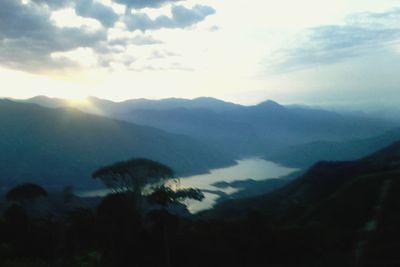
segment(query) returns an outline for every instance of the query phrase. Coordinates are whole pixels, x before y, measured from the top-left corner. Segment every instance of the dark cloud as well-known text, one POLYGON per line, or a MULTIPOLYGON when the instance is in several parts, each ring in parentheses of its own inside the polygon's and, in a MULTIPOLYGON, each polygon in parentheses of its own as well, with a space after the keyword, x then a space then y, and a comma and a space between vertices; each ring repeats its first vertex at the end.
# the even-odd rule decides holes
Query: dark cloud
POLYGON ((278 68, 283 71, 294 70, 317 64, 329 64, 338 62, 353 57, 367 53, 379 48, 389 45, 393 42, 400 41, 400 26, 399 22, 400 16, 400 9, 395 9, 387 12, 379 13, 361 13, 348 17, 344 25, 328 25, 309 29, 309 36, 307 41, 302 43, 294 49, 282 52, 279 55, 283 61, 278 64, 278 68))
POLYGON ((119 16, 114 12, 112 8, 99 3, 92 0, 80 0, 75 3, 75 10, 76 12, 79 16, 93 18, 99 21, 104 27, 109 28, 107 27, 112 27, 119 18, 119 16))
POLYGON ((56 10, 68 7, 74 8, 77 15, 88 18, 92 18, 98 20, 104 27, 108 28, 113 26, 116 21, 118 21, 119 17, 117 13, 110 7, 102 4, 93 0, 31 0, 34 2, 41 5, 46 5, 52 10, 56 10))
POLYGON ((54 25, 50 19, 50 14, 34 5, 26 5, 14 0, 0 0, 0 64, 29 71, 38 72, 48 69, 70 67, 73 63, 66 60, 61 61, 58 59, 51 58, 51 54, 55 52, 66 52, 81 47, 93 47, 102 41, 106 40, 107 36, 105 30, 99 30, 94 32, 81 28, 73 28, 67 27, 63 28, 59 28, 54 25))
POLYGON ((199 5, 195 5, 192 9, 188 9, 183 6, 173 6, 171 10, 172 14, 172 18, 174 22, 177 26, 186 27, 197 23, 200 22, 206 18, 206 17, 215 13, 215 9, 209 6, 199 5))
POLYGON ((71 4, 73 2, 70 0, 30 0, 38 4, 47 5, 49 8, 54 9, 59 9, 67 6, 71 4))
MULTIPOLYGON (((184 0, 113 0, 113 2, 124 5, 129 9, 157 8, 161 7, 164 5, 172 3, 176 3, 184 0)), ((82 2, 90 2, 95 5, 99 5, 101 4, 92 0, 88 1, 89 0, 31 0, 31 1, 39 4, 46 5, 51 9, 58 9, 74 5, 74 4, 78 5, 82 2)))
POLYGON ((150 8, 157 8, 169 3, 174 3, 183 0, 114 0, 114 2, 125 5, 129 8, 135 9, 150 8))
MULTIPOLYGON (((69 52, 79 48, 91 48, 98 58, 99 66, 110 66, 110 61, 118 60, 125 51, 127 45, 147 45, 162 44, 163 42, 143 33, 132 37, 125 37, 115 40, 108 40, 107 29, 112 27, 120 18, 109 6, 105 6, 94 0, 32 0, 26 4, 19 0, 0 0, 0 65, 31 72, 42 72, 77 67, 75 63, 65 58, 54 57, 54 53, 69 52), (64 8, 73 8, 79 16, 93 18, 99 21, 104 26, 96 31, 85 26, 79 27, 58 27, 51 18, 52 12, 64 8)), ((139 12, 129 15, 121 15, 126 19, 126 23, 130 30, 153 30, 163 28, 185 28, 201 21, 216 11, 212 7, 197 5, 190 9, 180 6, 171 6, 172 17, 160 16, 153 20, 145 13, 139 12)), ((140 2, 130 1, 131 7, 140 2)), ((162 1, 148 1, 154 3, 161 4, 162 1)), ((126 65, 131 63, 122 62, 126 65)))
POLYGON ((183 6, 173 6, 171 9, 172 18, 164 15, 160 16, 152 20, 148 15, 144 13, 138 12, 132 14, 126 15, 125 22, 129 30, 133 31, 136 30, 146 31, 147 30, 154 30, 164 28, 183 28, 191 26, 204 20, 206 17, 215 13, 215 9, 209 6, 197 5, 190 9, 183 6))

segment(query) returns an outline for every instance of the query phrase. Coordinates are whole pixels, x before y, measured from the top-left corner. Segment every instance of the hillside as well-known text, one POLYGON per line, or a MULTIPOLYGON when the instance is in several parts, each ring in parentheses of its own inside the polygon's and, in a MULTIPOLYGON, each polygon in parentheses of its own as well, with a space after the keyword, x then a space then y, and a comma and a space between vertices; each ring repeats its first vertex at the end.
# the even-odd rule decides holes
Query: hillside
POLYGON ((171 134, 150 127, 146 127, 83 113, 74 109, 50 109, 31 104, 19 103, 1 99, 0 104, 0 160, 0 187, 9 186, 24 181, 30 181, 49 186, 62 186, 71 184, 77 187, 92 186, 94 185, 90 175, 94 170, 103 165, 133 157, 147 157, 164 163, 172 167, 179 175, 197 172, 204 172, 211 168, 228 165, 234 163, 229 157, 205 144, 184 136, 171 134))
MULTIPOLYGON (((287 261, 293 264, 297 264, 302 261, 315 264, 305 266, 398 266, 400 259, 398 252, 400 248, 400 232, 397 227, 400 222, 400 197, 398 193, 400 188, 400 141, 359 160, 344 162, 321 162, 313 166, 303 175, 274 192, 245 200, 234 200, 219 204, 215 209, 199 215, 203 219, 223 220, 228 224, 250 225, 261 228, 262 221, 273 226, 275 242, 270 248, 278 247, 275 255, 291 255, 295 258, 284 260, 278 256, 279 263, 287 261)), ((274 261, 274 253, 269 260, 274 261)))
POLYGON ((373 137, 364 139, 357 139, 348 141, 340 142, 319 141, 298 145, 288 147, 274 153, 270 153, 265 156, 266 159, 288 166, 306 168, 320 161, 339 161, 354 160, 368 155, 379 149, 389 145, 397 140, 400 140, 400 129, 395 129, 373 137))
POLYGON ((262 196, 239 200, 227 201, 218 205, 212 210, 199 214, 198 218, 208 222, 205 227, 203 235, 214 230, 213 235, 220 235, 222 240, 229 239, 219 247, 228 249, 233 247, 237 251, 246 255, 244 262, 254 262, 256 267, 263 255, 263 261, 273 266, 400 266, 400 232, 398 228, 400 221, 400 197, 398 193, 400 188, 400 141, 359 160, 343 162, 319 162, 301 176, 281 188, 262 196))
MULTIPOLYGON (((285 107, 273 101, 269 100, 253 106, 244 106, 231 103, 212 98, 198 98, 190 100, 174 98, 159 100, 136 99, 120 102, 116 102, 90 97, 86 102, 73 104, 75 107, 87 112, 95 113, 126 121, 157 128, 171 133, 187 135, 201 142, 205 142, 220 150, 233 155, 237 158, 257 155, 262 156, 280 152, 288 147, 318 141, 341 142, 359 138, 368 138, 382 133, 395 127, 395 124, 363 116, 349 115, 304 107, 285 107)), ((60 99, 53 99, 45 97, 36 97, 26 101, 50 107, 58 107, 72 105, 68 101, 60 99)))
MULTIPOLYGON (((387 181, 392 181, 393 187, 400 185, 400 142, 397 142, 371 155, 355 161, 333 162, 319 162, 312 167, 303 175, 289 183, 284 187, 269 194, 244 200, 233 200, 220 204, 206 216, 228 217, 235 218, 243 216, 250 210, 258 210, 269 214, 283 223, 308 223, 312 222, 329 223, 334 222, 343 227, 359 227, 367 220, 379 198, 380 191, 387 181)), ((397 192, 393 192, 397 197, 397 192)))

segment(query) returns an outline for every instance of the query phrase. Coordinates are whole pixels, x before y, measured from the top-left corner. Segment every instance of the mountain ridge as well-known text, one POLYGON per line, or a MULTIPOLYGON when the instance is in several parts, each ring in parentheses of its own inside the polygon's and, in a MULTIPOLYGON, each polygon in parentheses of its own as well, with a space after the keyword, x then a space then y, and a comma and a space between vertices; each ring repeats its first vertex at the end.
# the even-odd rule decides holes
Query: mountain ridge
MULTIPOLYGON (((357 139, 364 139, 374 137, 400 125, 381 120, 317 109, 297 107, 286 107, 272 100, 266 100, 256 105, 248 106, 239 105, 208 97, 204 97, 192 99, 172 98, 161 100, 135 99, 118 102, 114 102, 91 97, 87 102, 73 106, 85 112, 97 114, 124 121, 156 128, 174 134, 180 134, 188 136, 200 142, 209 144, 219 150, 231 155, 236 159, 253 156, 260 156, 283 163, 293 164, 293 157, 300 151, 304 151, 306 155, 309 150, 318 156, 315 160, 321 160, 342 146, 342 142, 347 142, 357 139), (331 142, 323 146, 316 146, 317 143, 331 142), (320 148, 321 152, 312 148, 320 148), (313 142, 315 145, 306 145, 313 142), (282 156, 288 158, 282 160, 282 156), (296 151, 290 153, 291 149, 296 151)), ((363 155, 359 150, 349 150, 341 149, 343 156, 336 159, 348 159, 363 155), (348 153, 354 151, 354 156, 348 153)), ((53 105, 68 105, 68 102, 55 99, 53 105)), ((35 100, 40 102, 52 101, 45 97, 40 97, 35 100)), ((308 157, 299 157, 303 162, 308 157)), ((308 165, 301 163, 301 168, 308 165)))
POLYGON ((84 185, 93 186, 90 176, 91 172, 100 167, 121 160, 133 157, 147 157, 164 163, 174 168, 178 175, 196 172, 205 172, 212 168, 235 164, 232 158, 206 144, 201 143, 186 136, 170 134, 158 129, 94 115, 87 114, 72 108, 61 108, 53 109, 45 108, 35 104, 18 103, 7 100, 0 100, 0 150, 7 152, 0 155, 0 182, 3 186, 25 181, 30 181, 61 186, 71 184, 78 187, 84 185))

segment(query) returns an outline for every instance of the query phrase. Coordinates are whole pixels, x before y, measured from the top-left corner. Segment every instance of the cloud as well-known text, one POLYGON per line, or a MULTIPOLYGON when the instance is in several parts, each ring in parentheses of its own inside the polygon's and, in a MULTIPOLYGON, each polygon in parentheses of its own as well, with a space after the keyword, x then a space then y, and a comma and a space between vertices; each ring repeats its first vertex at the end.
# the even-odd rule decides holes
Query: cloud
POLYGON ((70 0, 30 0, 33 2, 38 4, 47 5, 49 8, 54 9, 59 9, 67 6, 71 4, 73 2, 70 0))
POLYGON ((163 44, 164 42, 153 37, 148 35, 137 35, 131 38, 129 37, 123 37, 112 40, 108 42, 108 45, 113 46, 126 46, 132 44, 140 46, 146 45, 150 45, 163 44))
POLYGON ((75 6, 75 10, 76 12, 79 16, 93 18, 99 21, 105 27, 112 27, 115 23, 115 22, 119 20, 119 16, 114 12, 112 8, 104 5, 97 2, 93 2, 93 0, 81 0, 76 2, 75 6))
POLYGON ((200 22, 210 15, 215 14, 215 9, 209 6, 199 5, 195 5, 192 9, 188 9, 182 6, 173 6, 171 11, 172 13, 172 17, 176 25, 183 27, 186 27, 197 23, 200 22))
POLYGON ((157 8, 169 3, 175 3, 173 2, 183 1, 181 0, 114 0, 114 2, 125 5, 126 6, 129 8, 135 9, 150 8, 157 8))
POLYGON ((164 15, 156 17, 155 19, 151 19, 146 13, 138 12, 126 15, 125 22, 129 30, 133 31, 136 30, 146 31, 147 30, 154 30, 164 28, 185 28, 191 26, 204 20, 206 17, 215 13, 215 9, 209 6, 197 5, 190 9, 183 6, 172 6, 171 11, 172 16, 170 17, 164 15))
MULTIPOLYGON (((162 41, 154 38, 150 35, 142 33, 134 35, 124 28, 122 23, 116 23, 123 18, 131 31, 138 30, 144 31, 165 28, 185 28, 196 24, 215 12, 214 8, 207 6, 197 5, 192 8, 188 8, 181 6, 171 6, 171 17, 162 16, 152 19, 144 12, 138 11, 129 15, 117 15, 111 7, 94 0, 33 0, 23 4, 21 0, 0 0, 0 65, 29 72, 38 73, 78 68, 84 62, 78 57, 65 57, 61 55, 69 55, 75 51, 84 51, 80 48, 90 48, 98 62, 98 67, 130 64, 121 61, 123 57, 136 58, 132 53, 132 49, 128 49, 131 44, 139 46, 163 44, 162 41), (53 11, 73 8, 78 16, 97 19, 104 27, 94 29, 86 26, 74 27, 59 27, 52 18, 53 11), (117 32, 113 36, 112 31, 117 32)), ((149 1, 148 4, 156 5, 166 1, 149 1)), ((138 5, 139 1, 129 1, 132 6, 138 5)))
POLYGON ((40 5, 44 5, 48 6, 52 10, 58 10, 63 8, 70 7, 74 8, 77 15, 87 18, 92 18, 98 20, 104 27, 108 28, 113 26, 115 22, 119 20, 118 14, 109 6, 107 6, 93 0, 31 0, 40 5))
POLYGON ((84 28, 76 28, 70 27, 60 28, 56 27, 50 19, 50 13, 34 5, 28 4, 25 5, 15 0, 2 0, 0 3, 0 61, 2 65, 29 71, 36 72, 57 68, 65 68, 73 66, 73 62, 67 61, 62 61, 52 58, 51 54, 55 52, 62 52, 72 50, 81 47, 92 47, 107 39, 105 30, 91 31, 84 28))
MULTIPOLYGON (((158 8, 170 3, 175 3, 184 0, 113 0, 113 2, 124 5, 129 9, 133 9, 154 8, 158 8)), ((67 6, 70 6, 75 3, 78 4, 82 1, 86 2, 90 2, 86 0, 30 0, 32 1, 39 4, 46 5, 50 8, 53 9, 58 9, 63 8, 67 6)), ((97 2, 93 4, 101 4, 97 2)), ((89 1, 93 3, 93 0, 89 1)))
POLYGON ((138 72, 149 71, 177 71, 192 72, 195 70, 194 69, 187 67, 183 66, 179 63, 178 62, 174 62, 166 66, 161 66, 153 65, 147 64, 149 65, 144 65, 136 67, 137 66, 130 66, 130 70, 138 72))
POLYGON ((211 32, 217 32, 221 30, 221 28, 219 26, 215 25, 214 25, 210 27, 209 30, 211 32))
POLYGON ((166 50, 153 50, 151 54, 147 59, 153 60, 154 59, 164 59, 170 57, 176 57, 180 56, 180 55, 174 52, 166 50))
POLYGON ((285 51, 281 51, 277 55, 277 68, 281 71, 289 71, 304 68, 308 66, 319 64, 331 64, 368 53, 377 49, 390 45, 394 42, 400 41, 400 9, 394 9, 389 11, 380 13, 359 13, 348 17, 343 25, 327 25, 308 29, 308 36, 307 40, 299 45, 285 51))
POLYGON ((137 45, 148 45, 163 44, 164 42, 160 40, 154 38, 150 36, 142 35, 138 35, 130 39, 130 43, 137 45))

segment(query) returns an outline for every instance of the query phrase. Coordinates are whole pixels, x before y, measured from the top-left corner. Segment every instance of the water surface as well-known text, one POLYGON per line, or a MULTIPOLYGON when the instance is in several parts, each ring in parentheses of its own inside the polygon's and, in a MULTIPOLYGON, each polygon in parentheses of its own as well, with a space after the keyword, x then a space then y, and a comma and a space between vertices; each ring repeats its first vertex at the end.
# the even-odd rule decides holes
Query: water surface
MULTIPOLYGON (((283 177, 297 170, 279 165, 273 162, 264 160, 260 158, 246 158, 248 159, 238 160, 236 165, 224 168, 210 170, 209 173, 184 177, 179 180, 179 187, 182 188, 195 187, 206 191, 204 200, 200 202, 196 201, 190 201, 186 202, 190 211, 193 213, 210 208, 215 204, 219 197, 218 193, 212 193, 219 191, 225 194, 229 195, 237 192, 240 188, 227 187, 221 188, 214 185, 217 182, 231 182, 250 179, 261 181, 260 180, 283 177)), ((82 192, 78 195, 85 196, 103 196, 110 192, 106 189, 94 190, 82 192)))
POLYGON ((180 186, 184 188, 189 187, 194 187, 208 191, 205 194, 205 199, 201 202, 195 201, 191 201, 187 203, 189 209, 192 213, 211 208, 215 204, 219 197, 217 194, 210 193, 210 191, 221 191, 226 194, 230 195, 241 189, 239 188, 227 187, 221 188, 214 185, 217 182, 231 182, 250 179, 258 181, 263 180, 282 177, 298 170, 296 169, 290 168, 277 164, 273 162, 264 160, 260 158, 246 158, 248 159, 238 160, 236 165, 224 168, 216 169, 212 170, 208 173, 204 174, 185 177, 180 180, 180 186))

